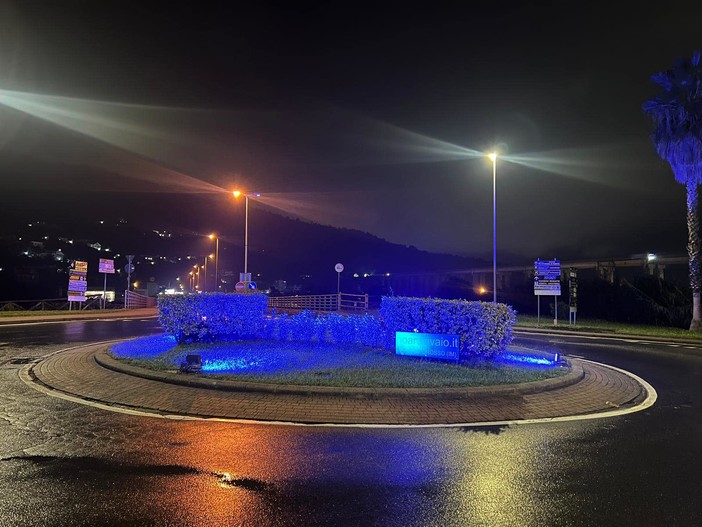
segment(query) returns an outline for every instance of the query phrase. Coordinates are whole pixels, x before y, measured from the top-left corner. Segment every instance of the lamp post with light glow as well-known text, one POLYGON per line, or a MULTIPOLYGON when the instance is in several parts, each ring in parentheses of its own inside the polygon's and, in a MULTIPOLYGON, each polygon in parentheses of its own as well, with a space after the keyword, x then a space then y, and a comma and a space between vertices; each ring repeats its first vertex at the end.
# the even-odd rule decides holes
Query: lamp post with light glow
MULTIPOLYGON (((249 207, 248 203, 250 198, 259 197, 261 194, 257 192, 254 193, 244 194, 245 200, 245 233, 244 256, 244 275, 248 275, 248 213, 249 207)), ((235 198, 239 198, 242 194, 240 191, 236 190, 232 193, 235 198)))
POLYGON ((207 292, 208 280, 207 268, 207 264, 208 260, 213 258, 215 254, 211 254, 204 257, 204 284, 203 291, 207 292))
POLYGON ((496 273, 496 169, 497 153, 493 152, 487 155, 492 160, 493 168, 493 303, 497 303, 497 295, 496 288, 497 290, 496 273))
POLYGON ((207 237, 216 241, 215 262, 215 292, 218 291, 219 286, 218 277, 219 250, 219 238, 214 232, 207 237))

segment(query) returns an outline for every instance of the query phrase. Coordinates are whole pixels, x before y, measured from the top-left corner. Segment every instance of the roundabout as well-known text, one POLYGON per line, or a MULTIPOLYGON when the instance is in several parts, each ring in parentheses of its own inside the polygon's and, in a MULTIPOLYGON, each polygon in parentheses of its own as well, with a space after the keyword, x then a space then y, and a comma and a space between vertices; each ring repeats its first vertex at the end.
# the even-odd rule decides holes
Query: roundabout
POLYGON ((19 374, 25 383, 49 395, 113 411, 175 419, 199 419, 280 424, 405 427, 410 426, 481 426, 601 418, 639 411, 654 405, 657 396, 655 390, 644 380, 626 371, 596 362, 570 357, 572 372, 561 377, 522 384, 472 388, 380 389, 272 385, 215 380, 147 370, 124 364, 108 356, 107 351, 111 341, 63 349, 24 366, 19 374))

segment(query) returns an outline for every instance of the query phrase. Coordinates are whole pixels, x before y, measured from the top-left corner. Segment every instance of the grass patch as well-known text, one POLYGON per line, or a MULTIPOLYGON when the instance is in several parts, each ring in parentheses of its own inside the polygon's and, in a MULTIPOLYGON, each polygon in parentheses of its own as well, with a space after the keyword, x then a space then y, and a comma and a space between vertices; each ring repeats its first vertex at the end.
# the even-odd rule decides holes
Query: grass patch
POLYGON ((656 326, 637 324, 628 324, 599 320, 578 320, 577 325, 568 325, 568 319, 562 320, 559 319, 559 326, 554 328, 551 318, 541 317, 541 324, 537 326, 537 317, 533 316, 518 315, 517 320, 516 327, 541 327, 546 329, 567 332, 581 331, 628 335, 634 335, 664 337, 672 337, 702 340, 702 333, 691 332, 686 329, 680 328, 656 326))
POLYGON ((545 379, 565 374, 570 370, 564 367, 517 366, 498 362, 486 362, 460 365, 397 356, 391 351, 351 344, 341 345, 317 343, 262 341, 244 341, 210 344, 193 344, 177 345, 172 337, 158 336, 137 339, 112 346, 110 352, 116 358, 137 366, 160 371, 175 371, 188 353, 202 355, 204 377, 241 381, 279 384, 348 387, 465 387, 521 383, 545 379))

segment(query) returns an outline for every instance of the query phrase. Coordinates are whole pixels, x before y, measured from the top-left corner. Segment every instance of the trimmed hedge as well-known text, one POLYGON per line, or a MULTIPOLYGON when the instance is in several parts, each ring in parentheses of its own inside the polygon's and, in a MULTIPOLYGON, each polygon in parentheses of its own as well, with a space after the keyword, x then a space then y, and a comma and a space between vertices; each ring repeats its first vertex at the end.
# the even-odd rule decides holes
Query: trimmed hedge
POLYGON ((385 333, 380 320, 372 315, 342 315, 335 312, 316 316, 314 312, 306 310, 294 315, 281 314, 266 320, 261 337, 268 340, 313 342, 321 342, 343 344, 355 343, 375 347, 381 347, 385 340, 385 333))
POLYGON ((464 358, 492 359, 503 351, 512 341, 512 327, 516 321, 516 315, 513 309, 506 304, 459 300, 447 300, 431 298, 383 297, 381 301, 380 314, 387 332, 386 348, 391 349, 395 348, 395 331, 446 334, 458 334, 460 338, 460 355, 464 358))
POLYGON ((234 340, 254 338, 260 333, 264 325, 267 308, 267 297, 261 293, 244 294, 206 293, 205 294, 176 296, 160 296, 158 302, 159 321, 167 334, 174 336, 178 342, 194 341, 234 340))
POLYGON ((503 351, 512 341, 512 327, 516 321, 515 311, 505 304, 424 298, 382 297, 380 318, 370 315, 343 315, 335 313, 316 316, 314 312, 306 311, 291 316, 284 314, 267 318, 267 296, 257 293, 244 295, 239 294, 207 293, 195 295, 158 297, 159 320, 166 333, 175 337, 178 342, 220 341, 258 338, 283 341, 322 342, 342 344, 357 343, 369 346, 395 349, 395 331, 415 331, 423 333, 456 334, 460 336, 461 358, 492 359, 503 351))

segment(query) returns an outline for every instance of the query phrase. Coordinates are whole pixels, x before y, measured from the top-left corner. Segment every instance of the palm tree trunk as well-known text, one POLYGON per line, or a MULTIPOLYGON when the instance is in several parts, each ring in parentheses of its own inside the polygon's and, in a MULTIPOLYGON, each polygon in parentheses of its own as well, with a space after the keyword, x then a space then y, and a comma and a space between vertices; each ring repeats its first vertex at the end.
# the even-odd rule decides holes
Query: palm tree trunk
POLYGON ((694 331, 698 332, 702 331, 702 307, 700 301, 701 286, 700 273, 700 240, 698 210, 698 187, 697 182, 688 180, 686 187, 687 189, 687 213, 688 237, 689 276, 693 299, 693 310, 690 331, 694 331))

